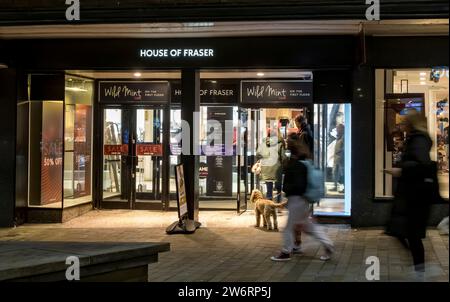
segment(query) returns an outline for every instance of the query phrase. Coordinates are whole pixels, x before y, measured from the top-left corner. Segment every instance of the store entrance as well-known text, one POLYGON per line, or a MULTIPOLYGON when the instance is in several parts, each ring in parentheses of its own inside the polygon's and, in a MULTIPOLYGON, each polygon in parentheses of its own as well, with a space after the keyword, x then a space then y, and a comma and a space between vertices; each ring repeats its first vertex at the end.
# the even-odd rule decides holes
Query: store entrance
POLYGON ((241 129, 244 138, 242 142, 245 156, 241 163, 241 188, 242 200, 248 200, 253 189, 259 189, 266 198, 281 202, 285 197, 281 191, 283 178, 277 181, 273 181, 274 176, 252 173, 252 166, 259 160, 264 160, 264 145, 268 139, 276 139, 280 142, 286 142, 287 137, 292 133, 300 133, 297 117, 303 116, 310 129, 312 156, 315 167, 323 172, 326 190, 325 195, 321 202, 314 205, 314 215, 350 216, 351 206, 351 104, 305 104, 296 108, 274 108, 242 109, 242 125, 241 129), (281 194, 281 199, 277 198, 277 194, 281 194))
POLYGON ((163 172, 167 169, 166 164, 163 160, 163 109, 158 107, 147 107, 123 106, 119 107, 105 107, 102 112, 103 128, 102 185, 102 208, 150 209, 163 209, 162 200, 165 200, 163 193, 163 172))

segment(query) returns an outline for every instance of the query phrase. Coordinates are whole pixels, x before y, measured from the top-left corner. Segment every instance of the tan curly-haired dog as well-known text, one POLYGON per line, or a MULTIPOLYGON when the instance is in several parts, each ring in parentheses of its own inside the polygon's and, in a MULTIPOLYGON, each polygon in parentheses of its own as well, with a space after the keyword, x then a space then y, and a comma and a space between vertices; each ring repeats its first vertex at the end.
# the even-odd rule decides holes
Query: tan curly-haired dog
POLYGON ((270 230, 272 229, 272 224, 269 216, 273 216, 273 224, 274 230, 278 230, 278 226, 276 208, 282 208, 288 203, 285 201, 280 203, 276 203, 270 200, 264 198, 260 190, 254 189, 252 192, 250 199, 250 202, 255 204, 256 223, 255 227, 260 227, 260 220, 261 214, 263 217, 263 226, 270 230))

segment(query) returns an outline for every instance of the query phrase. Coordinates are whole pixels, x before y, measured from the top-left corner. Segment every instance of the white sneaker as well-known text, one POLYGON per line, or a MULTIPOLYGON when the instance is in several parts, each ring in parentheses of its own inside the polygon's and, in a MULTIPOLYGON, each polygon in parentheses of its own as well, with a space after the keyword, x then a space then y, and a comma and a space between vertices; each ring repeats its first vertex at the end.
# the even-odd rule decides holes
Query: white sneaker
POLYGON ((325 255, 320 256, 319 260, 320 259, 322 261, 327 261, 331 259, 331 256, 327 254, 325 255))
POLYGON ((319 259, 323 261, 326 261, 330 260, 332 255, 333 255, 334 251, 334 249, 327 249, 325 254, 320 257, 319 259))

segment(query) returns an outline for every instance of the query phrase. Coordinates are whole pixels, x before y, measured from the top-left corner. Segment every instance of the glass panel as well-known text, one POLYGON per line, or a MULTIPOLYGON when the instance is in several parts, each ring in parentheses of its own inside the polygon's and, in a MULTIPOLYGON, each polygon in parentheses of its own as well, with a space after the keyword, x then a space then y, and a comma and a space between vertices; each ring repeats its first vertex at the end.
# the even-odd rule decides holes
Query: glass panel
POLYGON ((228 208, 236 208, 237 189, 239 160, 236 151, 237 130, 239 121, 238 116, 238 107, 224 106, 200 106, 200 143, 202 155, 200 157, 200 168, 202 172, 199 181, 199 192, 201 197, 206 197, 209 199, 201 202, 201 207, 228 208))
MULTIPOLYGON (((257 151, 255 160, 264 158, 264 146, 268 140, 278 140, 278 142, 284 144, 287 137, 290 133, 298 132, 295 123, 295 117, 306 113, 307 109, 305 108, 292 109, 288 108, 279 109, 273 108, 266 108, 255 111, 256 122, 252 125, 254 134, 252 139, 254 148, 257 151), (272 134, 270 138, 267 136, 270 131, 272 134)), ((280 179, 275 182, 271 179, 274 176, 269 174, 263 173, 254 177, 255 184, 255 188, 259 189, 269 200, 272 195, 275 200, 281 200, 276 197, 282 187, 281 180, 280 179), (272 177, 268 179, 267 177, 272 177)), ((278 163, 281 169, 281 158, 279 158, 280 162, 278 163)))
POLYGON ((315 163, 324 173, 326 194, 324 199, 314 207, 314 214, 350 215, 350 204, 351 192, 350 188, 351 182, 350 176, 351 166, 350 146, 351 138, 351 119, 350 104, 326 104, 322 105, 316 104, 314 107, 314 119, 315 163))
POLYGON ((104 109, 104 125, 103 152, 104 156, 103 163, 103 199, 121 197, 122 190, 121 185, 121 175, 122 171, 121 156, 128 154, 128 144, 122 144, 122 109, 104 109))
POLYGON ((93 91, 94 86, 93 81, 70 76, 66 76, 65 113, 65 127, 64 174, 64 207, 92 201, 91 185, 92 173, 91 155, 92 153, 92 113, 93 91))
POLYGON ((144 109, 138 109, 136 112, 136 131, 137 135, 136 154, 138 157, 138 164, 136 172, 136 185, 137 199, 159 199, 159 195, 162 187, 162 176, 161 172, 162 164, 162 110, 144 109), (152 196, 138 194, 140 193, 152 193, 152 196))
MULTIPOLYGON (((174 109, 170 111, 171 122, 170 120, 170 169, 170 178, 169 189, 170 193, 176 193, 175 168, 176 165, 180 163, 181 147, 180 143, 181 127, 181 109, 174 109)), ((200 169, 200 178, 204 177, 203 171, 200 169)))

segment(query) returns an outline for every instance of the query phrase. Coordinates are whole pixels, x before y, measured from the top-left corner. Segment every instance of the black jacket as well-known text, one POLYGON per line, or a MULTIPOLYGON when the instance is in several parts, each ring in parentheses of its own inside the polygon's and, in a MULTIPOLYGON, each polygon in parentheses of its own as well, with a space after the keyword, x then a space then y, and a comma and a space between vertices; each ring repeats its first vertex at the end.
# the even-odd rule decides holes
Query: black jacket
POLYGON ((307 184, 307 167, 303 163, 296 159, 291 158, 285 160, 283 164, 283 171, 284 175, 283 186, 283 191, 285 192, 286 196, 295 195, 301 196, 305 193, 307 184))
POLYGON ((388 228, 388 232, 396 236, 406 238, 416 237, 425 238, 428 218, 432 202, 433 189, 430 185, 427 179, 433 178, 437 181, 435 164, 431 159, 429 154, 432 146, 432 140, 426 132, 414 131, 407 136, 405 143, 405 147, 401 162, 402 174, 398 181, 393 209, 391 219, 388 228))
POLYGON ((299 133, 299 139, 301 143, 302 144, 307 148, 310 153, 309 155, 311 159, 312 157, 313 159, 314 151, 314 141, 313 134, 311 128, 309 124, 306 124, 301 130, 299 133))

